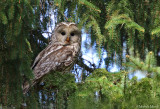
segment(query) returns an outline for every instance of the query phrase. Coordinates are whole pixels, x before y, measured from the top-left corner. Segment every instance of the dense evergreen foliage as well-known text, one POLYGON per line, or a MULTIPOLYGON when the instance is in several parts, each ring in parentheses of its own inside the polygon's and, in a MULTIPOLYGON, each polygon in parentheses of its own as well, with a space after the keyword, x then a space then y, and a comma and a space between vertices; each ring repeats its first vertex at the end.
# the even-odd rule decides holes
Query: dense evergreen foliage
POLYGON ((22 104, 28 104, 25 108, 30 109, 53 109, 51 108, 60 109, 119 109, 123 108, 127 109, 144 108, 160 108, 160 36, 160 1, 156 0, 118 0, 120 1, 112 0, 35 0, 1 0, 0 3, 0 108, 14 108, 18 109, 23 108, 22 104), (86 35, 91 39, 91 43, 86 42, 86 48, 96 46, 96 51, 94 51, 100 61, 96 62, 98 65, 89 61, 90 65, 86 64, 86 61, 81 55, 78 61, 74 67, 72 73, 64 74, 57 72, 51 73, 43 78, 42 82, 33 88, 27 95, 23 95, 22 90, 23 81, 29 80, 34 77, 30 68, 35 58, 40 51, 45 48, 49 42, 51 34, 48 30, 53 28, 54 22, 57 23, 62 21, 69 21, 76 22, 80 28, 90 35, 86 35), (136 77, 130 78, 135 72, 140 72, 146 75, 146 77, 140 80, 136 77), (110 72, 109 68, 112 64, 116 64, 120 70, 117 72, 110 72), (105 68, 99 68, 102 63, 101 59, 105 60, 105 68), (103 58, 104 49, 107 53, 107 57, 103 58), (43 33, 48 34, 48 38, 45 38, 43 33))

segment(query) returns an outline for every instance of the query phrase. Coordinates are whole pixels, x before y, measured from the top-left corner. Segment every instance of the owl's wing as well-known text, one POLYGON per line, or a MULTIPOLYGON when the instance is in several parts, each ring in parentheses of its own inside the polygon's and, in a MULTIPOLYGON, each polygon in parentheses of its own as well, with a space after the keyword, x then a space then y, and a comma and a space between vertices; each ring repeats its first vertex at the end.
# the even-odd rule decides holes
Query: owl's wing
POLYGON ((34 69, 34 68, 45 54, 45 51, 51 47, 50 43, 45 49, 40 52, 34 61, 34 62, 31 68, 34 69))
POLYGON ((44 54, 44 50, 42 50, 38 55, 35 60, 31 68, 34 69, 34 68, 38 63, 41 59, 44 54))
POLYGON ((41 53, 37 56, 40 57, 36 59, 40 59, 37 64, 35 64, 36 66, 34 68, 34 72, 35 80, 37 80, 41 78, 52 70, 55 71, 61 71, 65 70, 65 68, 73 63, 75 58, 73 58, 75 54, 73 49, 75 49, 71 46, 55 45, 51 45, 51 46, 46 48, 46 50, 45 48, 42 54, 44 55, 41 57, 42 56, 38 56, 41 55, 41 53))

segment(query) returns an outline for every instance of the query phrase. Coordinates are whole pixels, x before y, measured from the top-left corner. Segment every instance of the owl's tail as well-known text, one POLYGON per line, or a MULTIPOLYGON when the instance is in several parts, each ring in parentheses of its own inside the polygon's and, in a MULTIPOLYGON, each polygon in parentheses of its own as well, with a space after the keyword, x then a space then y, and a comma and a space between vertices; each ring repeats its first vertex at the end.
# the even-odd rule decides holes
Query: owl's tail
POLYGON ((30 88, 36 84, 37 84, 38 80, 34 79, 35 80, 30 80, 30 83, 29 81, 25 81, 22 87, 23 91, 24 96, 28 91, 29 93, 30 88))
POLYGON ((24 83, 22 87, 23 91, 24 96, 29 90, 30 88, 30 85, 28 81, 24 82, 24 83))

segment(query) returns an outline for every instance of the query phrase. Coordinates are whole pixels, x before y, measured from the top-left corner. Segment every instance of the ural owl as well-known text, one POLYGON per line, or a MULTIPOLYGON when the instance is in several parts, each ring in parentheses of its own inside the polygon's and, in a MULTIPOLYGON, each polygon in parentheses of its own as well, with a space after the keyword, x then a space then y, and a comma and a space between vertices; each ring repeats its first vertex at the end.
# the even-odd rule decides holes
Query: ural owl
POLYGON ((23 87, 23 91, 24 95, 27 91, 28 93, 29 88, 37 83, 43 76, 47 74, 51 71, 68 72, 71 70, 75 62, 80 51, 81 45, 81 32, 78 28, 75 23, 67 22, 60 22, 55 28, 51 38, 52 38, 50 44, 43 50, 39 53, 34 62, 32 67, 34 75, 34 79, 31 80, 31 84, 30 84, 27 82, 25 82, 23 87))

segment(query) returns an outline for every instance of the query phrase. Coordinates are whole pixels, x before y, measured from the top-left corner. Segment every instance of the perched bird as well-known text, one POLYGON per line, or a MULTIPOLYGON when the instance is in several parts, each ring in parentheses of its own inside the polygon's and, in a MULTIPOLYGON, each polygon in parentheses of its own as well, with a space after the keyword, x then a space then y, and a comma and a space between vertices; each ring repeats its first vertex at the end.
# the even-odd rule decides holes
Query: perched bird
POLYGON ((39 82, 39 80, 51 71, 65 72, 69 72, 72 68, 79 54, 81 46, 81 32, 78 28, 75 23, 69 22, 62 22, 58 24, 57 24, 52 35, 50 44, 43 50, 39 53, 34 62, 32 67, 34 75, 34 79, 31 80, 31 84, 28 83, 30 82, 25 82, 23 86, 23 93, 26 94, 29 90, 29 88, 39 82))

